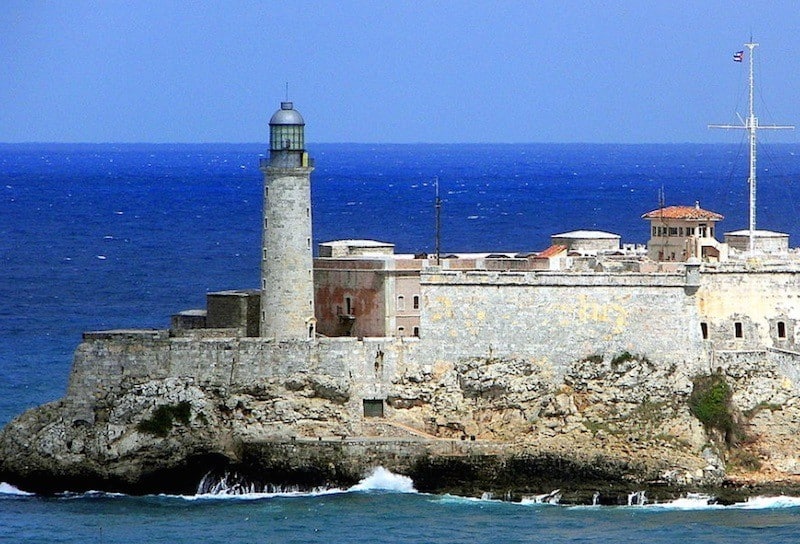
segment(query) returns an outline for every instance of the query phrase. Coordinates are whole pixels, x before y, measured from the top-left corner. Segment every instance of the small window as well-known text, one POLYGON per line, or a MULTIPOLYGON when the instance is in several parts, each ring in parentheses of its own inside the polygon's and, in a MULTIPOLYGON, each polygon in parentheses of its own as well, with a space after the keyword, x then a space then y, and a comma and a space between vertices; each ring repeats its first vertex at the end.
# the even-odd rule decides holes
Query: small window
POLYGON ((785 324, 783 321, 779 321, 778 323, 777 321, 777 334, 778 338, 786 338, 786 329, 785 324))
POLYGON ((743 332, 742 323, 740 322, 735 322, 735 337, 738 338, 743 338, 743 332))
POLYGON ((405 300, 403 295, 401 295, 397 297, 397 310, 400 311, 404 311, 405 309, 405 300))
POLYGON ((418 295, 414 295, 413 300, 413 309, 419 309, 419 297, 418 295))
POLYGON ((406 329, 402 326, 401 326, 397 328, 398 334, 398 335, 402 336, 404 334, 405 330, 406 329))
POLYGON ((345 315, 353 315, 353 311, 352 298, 348 296, 349 297, 345 297, 345 315))
POLYGON ((383 400, 379 399, 363 399, 363 409, 364 417, 376 417, 380 418, 384 417, 384 405, 383 400))
POLYGON ((415 337, 419 337, 419 328, 420 327, 416 326, 414 327, 413 328, 413 336, 415 337))
POLYGON ((702 338, 705 340, 709 339, 708 338, 708 324, 705 322, 701 322, 701 328, 702 338))

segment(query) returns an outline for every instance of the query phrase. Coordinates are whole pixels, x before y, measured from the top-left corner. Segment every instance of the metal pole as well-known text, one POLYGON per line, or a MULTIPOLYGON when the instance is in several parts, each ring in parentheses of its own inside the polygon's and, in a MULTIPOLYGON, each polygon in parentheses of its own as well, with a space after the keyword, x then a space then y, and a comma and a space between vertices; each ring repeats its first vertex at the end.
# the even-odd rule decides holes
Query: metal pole
POLYGON ((441 223, 441 201, 439 193, 439 179, 437 175, 435 178, 435 251, 436 265, 440 266, 440 245, 441 223))
POLYGON ((749 253, 753 254, 755 247, 756 213, 756 135, 758 122, 754 112, 754 49, 758 44, 750 42, 744 45, 749 49, 749 114, 747 123, 749 131, 750 158, 749 165, 749 188, 750 192, 749 199, 749 253))

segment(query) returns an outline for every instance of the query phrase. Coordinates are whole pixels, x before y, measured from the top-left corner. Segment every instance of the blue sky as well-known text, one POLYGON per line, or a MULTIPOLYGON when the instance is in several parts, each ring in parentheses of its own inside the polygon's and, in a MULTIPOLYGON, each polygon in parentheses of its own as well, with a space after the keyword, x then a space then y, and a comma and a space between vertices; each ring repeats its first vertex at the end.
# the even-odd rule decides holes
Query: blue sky
MULTIPOLYGON (((757 106, 761 123, 800 123, 800 6, 794 1, 755 2, 709 1, 476 1, 454 2, 420 1, 275 1, 183 2, 147 1, 47 2, 6 0, 0 8, 0 142, 266 142, 268 119, 283 98, 285 82, 289 82, 291 98, 306 119, 309 142, 601 142, 630 143, 737 141, 741 135, 706 129, 708 122, 734 122, 736 112, 746 113, 747 63, 733 63, 731 56, 752 34, 757 42, 757 106)), ((798 141, 797 133, 770 134, 770 141, 798 141)))

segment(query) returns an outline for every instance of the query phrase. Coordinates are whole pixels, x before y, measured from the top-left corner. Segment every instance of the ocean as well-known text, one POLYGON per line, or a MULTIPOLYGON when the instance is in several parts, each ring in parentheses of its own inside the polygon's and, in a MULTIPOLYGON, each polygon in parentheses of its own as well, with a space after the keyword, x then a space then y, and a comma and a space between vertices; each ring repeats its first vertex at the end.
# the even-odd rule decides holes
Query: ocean
MULTIPOLYGON (((267 145, 241 144, 165 145, 141 144, 0 144, 0 425, 26 409, 59 398, 65 391, 72 355, 83 330, 129 327, 167 327, 171 313, 204 306, 207 291, 258 286, 262 181, 257 162, 267 145)), ((315 242, 347 238, 371 238, 395 243, 397 252, 432 252, 434 245, 434 179, 438 178, 442 202, 442 252, 542 250, 549 245, 549 235, 579 229, 598 229, 621 234, 623 243, 644 244, 649 230, 640 215, 658 207, 662 191, 667 205, 696 203, 726 216, 719 228, 725 232, 747 228, 747 147, 744 143, 727 145, 600 145, 594 144, 422 145, 320 144, 309 146, 317 165, 313 178, 313 216, 315 242)), ((358 489, 300 495, 291 493, 237 497, 127 497, 100 493, 40 498, 0 483, 0 542, 432 542, 674 542, 685 538, 705 542, 791 542, 800 528, 800 501, 774 497, 729 508, 706 507, 701 500, 656 506, 606 507, 569 507, 419 494, 400 477, 385 474, 367 479, 358 489)), ((759 156, 758 227, 789 233, 793 245, 800 245, 800 145, 774 144, 763 147, 759 156)))

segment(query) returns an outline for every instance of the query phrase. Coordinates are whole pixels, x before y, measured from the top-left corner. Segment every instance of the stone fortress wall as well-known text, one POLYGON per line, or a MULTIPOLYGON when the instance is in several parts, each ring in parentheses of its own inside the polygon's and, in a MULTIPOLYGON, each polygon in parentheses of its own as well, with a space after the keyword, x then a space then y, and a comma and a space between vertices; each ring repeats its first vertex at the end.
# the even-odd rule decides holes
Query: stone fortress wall
MULTIPOLYGON (((729 359, 739 364, 763 361, 768 349, 790 379, 800 376, 795 344, 800 308, 796 301, 800 272, 782 271, 700 273, 699 283, 689 274, 506 272, 433 271, 422 274, 421 338, 322 338, 311 341, 282 341, 246 336, 244 329, 207 329, 172 331, 112 331, 87 333, 77 351, 66 398, 74 420, 94 421, 96 399, 108 392, 153 380, 177 378, 202 386, 222 389, 299 375, 322 376, 349 392, 343 408, 354 421, 363 420, 364 400, 387 400, 397 383, 411 376, 430 375, 437 368, 456 368, 463 360, 519 360, 533 363, 543 371, 537 378, 557 387, 570 364, 589 357, 613 357, 625 352, 645 357, 655 365, 682 365, 692 373, 709 372, 729 359), (741 337, 737 337, 736 323, 741 323, 741 337)), ((389 402, 386 415, 391 418, 392 408, 389 402)))

